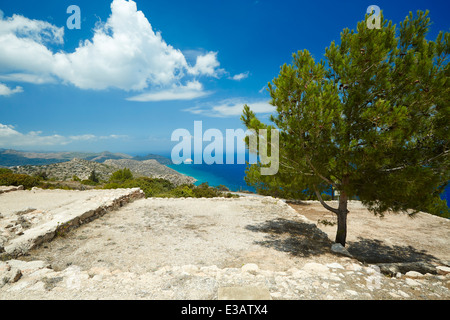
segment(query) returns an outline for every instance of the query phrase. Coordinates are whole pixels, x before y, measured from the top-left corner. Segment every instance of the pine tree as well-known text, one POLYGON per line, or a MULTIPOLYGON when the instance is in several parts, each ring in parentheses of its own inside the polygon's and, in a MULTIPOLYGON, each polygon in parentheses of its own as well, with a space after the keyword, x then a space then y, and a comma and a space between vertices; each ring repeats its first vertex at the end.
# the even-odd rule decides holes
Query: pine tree
POLYGON ((92 170, 90 175, 88 179, 89 180, 93 182, 98 183, 99 181, 99 179, 95 171, 95 170, 96 169, 92 170))
POLYGON ((314 193, 325 208, 337 215, 338 225, 335 241, 345 246, 347 231, 348 200, 357 197, 373 213, 381 215, 388 211, 414 213, 424 211, 449 217, 449 210, 446 203, 439 197, 449 180, 449 99, 450 95, 449 82, 450 71, 448 61, 450 50, 449 33, 440 32, 435 41, 426 40, 430 24, 427 12, 418 11, 415 17, 411 12, 398 27, 381 17, 381 29, 369 29, 364 21, 358 22, 356 31, 345 28, 341 34, 340 45, 333 42, 325 51, 324 59, 317 63, 306 49, 293 54, 293 64, 283 65, 278 76, 268 85, 272 104, 276 109, 276 114, 271 117, 272 125, 267 125, 259 120, 246 104, 241 119, 247 128, 256 130, 277 128, 280 132, 280 170, 276 175, 263 177, 260 173, 261 164, 250 165, 247 170, 246 181, 258 190, 276 194, 300 195, 305 192, 314 193), (333 207, 322 200, 321 193, 332 189, 340 192, 338 207, 333 207))

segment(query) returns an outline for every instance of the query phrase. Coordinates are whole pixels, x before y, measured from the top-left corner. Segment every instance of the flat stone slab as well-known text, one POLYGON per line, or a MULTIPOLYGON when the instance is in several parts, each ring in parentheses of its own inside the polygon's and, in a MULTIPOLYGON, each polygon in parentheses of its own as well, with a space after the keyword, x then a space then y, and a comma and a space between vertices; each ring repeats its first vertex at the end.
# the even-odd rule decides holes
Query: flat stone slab
POLYGON ((269 290, 265 287, 258 286, 260 287, 244 286, 246 287, 222 287, 218 289, 218 300, 272 300, 269 290))
POLYGON ((143 192, 138 188, 132 189, 117 189, 80 191, 50 190, 17 191, 13 193, 1 194, 0 199, 0 212, 5 213, 0 222, 0 256, 6 254, 8 258, 21 256, 39 245, 52 239, 57 235, 61 235, 71 230, 127 203, 135 199, 144 197, 143 192))

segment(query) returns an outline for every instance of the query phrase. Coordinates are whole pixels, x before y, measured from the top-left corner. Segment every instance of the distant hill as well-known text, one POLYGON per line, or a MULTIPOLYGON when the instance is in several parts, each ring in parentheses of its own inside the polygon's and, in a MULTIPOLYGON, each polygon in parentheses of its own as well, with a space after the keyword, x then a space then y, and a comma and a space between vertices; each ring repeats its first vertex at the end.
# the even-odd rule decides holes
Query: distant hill
POLYGON ((0 166, 10 167, 14 166, 33 165, 45 165, 70 161, 73 159, 80 159, 98 162, 103 162, 109 159, 131 159, 133 156, 121 153, 113 153, 106 151, 98 153, 78 152, 38 152, 20 151, 9 149, 0 149, 0 166))
POLYGON ((153 154, 149 154, 145 156, 136 156, 131 159, 134 160, 140 161, 151 160, 155 160, 164 165, 169 165, 173 164, 171 160, 171 159, 168 158, 160 155, 153 154))
POLYGON ((103 180, 108 180, 112 173, 117 170, 116 168, 100 163, 87 160, 74 158, 69 161, 49 164, 47 165, 32 165, 16 166, 12 168, 13 172, 23 174, 33 175, 41 173, 45 173, 49 179, 54 179, 61 181, 71 180, 74 175, 75 175, 82 180, 88 179, 92 171, 95 170, 97 176, 103 180))
POLYGON ((150 160, 155 160, 164 165, 168 165, 172 164, 171 159, 155 154, 149 154, 145 156, 138 156, 134 157, 130 155, 122 153, 113 153, 106 151, 97 153, 89 152, 39 152, 21 151, 9 149, 0 149, 0 167, 8 167, 30 165, 45 165, 70 161, 73 159, 79 159, 92 161, 102 163, 107 160, 116 160, 125 159, 141 161, 150 160))

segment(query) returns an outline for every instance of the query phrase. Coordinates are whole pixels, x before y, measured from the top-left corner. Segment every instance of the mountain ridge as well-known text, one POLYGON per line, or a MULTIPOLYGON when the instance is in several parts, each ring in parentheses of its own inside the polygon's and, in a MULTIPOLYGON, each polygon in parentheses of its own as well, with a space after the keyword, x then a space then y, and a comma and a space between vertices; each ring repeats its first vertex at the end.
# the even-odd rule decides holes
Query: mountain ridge
POLYGON ((8 149, 4 149, 0 148, 0 167, 10 167, 28 165, 47 165, 57 163, 66 162, 76 158, 77 159, 87 160, 101 163, 110 159, 117 160, 121 159, 140 160, 138 161, 153 159, 164 165, 171 164, 171 160, 160 155, 154 154, 149 154, 145 156, 133 156, 123 153, 113 153, 108 151, 96 152, 72 152, 68 151, 58 152, 39 152, 8 149))

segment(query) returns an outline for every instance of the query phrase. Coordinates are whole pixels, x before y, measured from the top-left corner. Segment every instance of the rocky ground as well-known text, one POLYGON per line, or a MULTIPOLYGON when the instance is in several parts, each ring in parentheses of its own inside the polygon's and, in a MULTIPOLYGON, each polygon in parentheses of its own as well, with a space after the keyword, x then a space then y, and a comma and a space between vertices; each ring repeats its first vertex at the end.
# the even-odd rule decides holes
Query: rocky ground
MULTIPOLYGON (((333 252, 329 235, 309 219, 282 201, 266 197, 245 197, 237 199, 140 199, 101 217, 18 258, 0 263, 1 284, 0 299, 216 299, 219 288, 235 286, 266 287, 272 299, 374 299, 381 300, 450 299, 449 255, 448 246, 427 247, 416 240, 412 246, 406 245, 410 251, 423 253, 419 258, 433 263, 434 269, 429 273, 406 270, 387 276, 382 273, 380 267, 349 247, 352 258, 333 252)), ((401 220, 401 225, 391 226, 387 233, 379 229, 380 253, 389 233, 391 245, 408 237, 418 239, 417 234, 423 231, 416 221, 410 225, 401 220)), ((444 235, 443 242, 449 244, 449 223, 440 221, 426 234, 430 242, 444 235)), ((374 225, 368 225, 361 235, 375 233, 374 225)), ((356 201, 349 206, 355 212, 364 212, 356 201)), ((390 256, 401 251, 388 251, 384 254, 390 256)), ((303 211, 314 210, 304 204, 303 211)), ((392 257, 391 262, 399 260, 392 257)))

